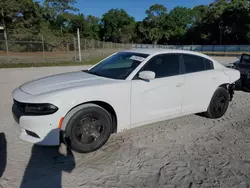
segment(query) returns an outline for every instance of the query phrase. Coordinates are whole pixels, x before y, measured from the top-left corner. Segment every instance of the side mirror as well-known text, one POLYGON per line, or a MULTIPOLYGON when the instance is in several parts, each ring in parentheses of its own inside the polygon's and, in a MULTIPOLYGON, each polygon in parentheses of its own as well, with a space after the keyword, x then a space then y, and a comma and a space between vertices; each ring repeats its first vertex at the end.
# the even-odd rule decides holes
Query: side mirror
POLYGON ((155 73, 152 71, 143 71, 139 73, 139 78, 145 80, 151 80, 155 79, 155 73))

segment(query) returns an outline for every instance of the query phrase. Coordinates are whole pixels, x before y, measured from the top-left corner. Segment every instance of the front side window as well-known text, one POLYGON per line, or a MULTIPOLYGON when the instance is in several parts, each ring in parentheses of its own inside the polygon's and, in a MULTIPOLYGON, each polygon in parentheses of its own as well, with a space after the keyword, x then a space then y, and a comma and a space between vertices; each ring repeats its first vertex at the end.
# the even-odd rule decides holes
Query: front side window
POLYGON ((86 72, 90 73, 88 74, 92 74, 104 77, 115 79, 126 79, 138 65, 144 61, 144 59, 149 55, 147 54, 138 53, 132 52, 119 52, 115 54, 106 59, 86 72))
POLYGON ((154 57, 143 67, 141 71, 153 71, 155 74, 155 78, 160 78, 172 76, 178 75, 180 71, 179 62, 179 56, 176 54, 165 54, 163 55, 158 55, 154 57))
POLYGON ((200 72, 201 71, 209 70, 213 69, 213 62, 209 60, 199 56, 187 54, 183 54, 183 59, 185 68, 185 72, 188 73, 200 72))

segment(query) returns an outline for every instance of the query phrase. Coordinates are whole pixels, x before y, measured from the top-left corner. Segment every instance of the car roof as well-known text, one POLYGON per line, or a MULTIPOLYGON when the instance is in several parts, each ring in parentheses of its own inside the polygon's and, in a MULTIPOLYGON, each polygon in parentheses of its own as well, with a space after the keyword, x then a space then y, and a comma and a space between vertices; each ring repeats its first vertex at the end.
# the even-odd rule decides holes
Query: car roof
POLYGON ((142 54, 154 55, 168 53, 183 53, 188 54, 201 56, 211 60, 213 61, 215 60, 206 55, 202 53, 198 52, 191 51, 185 50, 169 49, 153 48, 131 48, 133 49, 124 50, 127 52, 144 53, 142 54))

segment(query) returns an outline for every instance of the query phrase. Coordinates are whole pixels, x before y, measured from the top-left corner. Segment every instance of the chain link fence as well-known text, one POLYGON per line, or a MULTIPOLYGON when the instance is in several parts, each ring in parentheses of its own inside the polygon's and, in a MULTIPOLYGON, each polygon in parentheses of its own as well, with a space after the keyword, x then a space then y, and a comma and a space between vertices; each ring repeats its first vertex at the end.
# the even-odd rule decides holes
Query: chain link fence
POLYGON ((78 41, 80 46, 81 61, 90 61, 88 60, 103 58, 111 54, 120 50, 132 48, 153 48, 176 49, 188 50, 197 51, 210 55, 225 56, 237 56, 241 54, 250 52, 250 45, 163 45, 141 44, 128 44, 105 42, 94 40, 81 38, 79 42, 76 36, 72 35, 67 37, 55 37, 42 35, 16 34, 7 34, 6 38, 3 33, 0 33, 0 63, 31 63, 54 62, 75 62, 79 61, 80 54, 79 56, 78 41))
MULTIPOLYGON (((8 34, 6 39, 3 33, 0 33, 0 63, 30 63, 53 62, 74 62, 79 61, 79 55, 78 42, 77 37, 73 36, 67 37, 52 37, 40 35, 16 34, 8 34)), ((80 38, 81 60, 84 61, 88 61, 94 59, 102 58, 112 54, 117 51, 124 49, 128 49, 132 47, 132 44, 126 44, 105 42, 94 40, 80 38)))
POLYGON ((249 53, 250 51, 250 45, 161 45, 143 44, 134 44, 133 43, 132 48, 153 48, 172 49, 187 50, 191 51, 195 51, 215 56, 215 55, 220 56, 237 56, 242 54, 243 53, 249 53))

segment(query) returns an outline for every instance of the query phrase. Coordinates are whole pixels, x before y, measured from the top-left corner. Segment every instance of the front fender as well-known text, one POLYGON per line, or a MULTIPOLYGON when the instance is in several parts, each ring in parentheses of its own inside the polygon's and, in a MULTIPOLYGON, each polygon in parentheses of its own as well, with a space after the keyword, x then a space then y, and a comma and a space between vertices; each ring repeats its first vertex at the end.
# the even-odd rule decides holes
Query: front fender
POLYGON ((70 114, 74 113, 82 108, 82 104, 91 103, 91 101, 98 101, 103 102, 109 104, 113 108, 116 113, 117 121, 117 132, 121 132, 119 131, 130 128, 130 89, 131 85, 130 81, 129 81, 118 84, 120 85, 109 85, 96 87, 82 88, 77 88, 73 90, 57 93, 47 98, 46 101, 51 101, 51 103, 55 105, 59 108, 58 112, 62 119, 64 116, 63 126, 67 123, 67 117, 70 112, 70 114))

